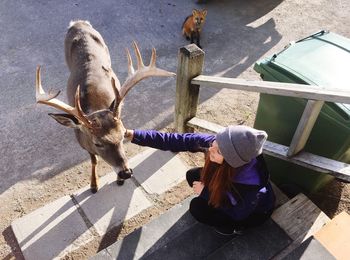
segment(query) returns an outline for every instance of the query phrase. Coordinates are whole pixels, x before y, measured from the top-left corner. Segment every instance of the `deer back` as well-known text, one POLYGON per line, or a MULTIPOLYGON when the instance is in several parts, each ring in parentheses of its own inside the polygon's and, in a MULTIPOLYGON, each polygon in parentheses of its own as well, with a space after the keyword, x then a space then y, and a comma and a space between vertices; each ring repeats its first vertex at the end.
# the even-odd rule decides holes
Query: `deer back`
POLYGON ((74 105, 74 98, 77 86, 80 85, 81 105, 84 112, 88 114, 95 111, 108 108, 115 98, 111 81, 112 76, 116 79, 119 89, 120 85, 119 82, 111 67, 111 61, 108 48, 99 32, 94 29, 87 21, 76 21, 71 23, 66 35, 65 42, 65 54, 66 62, 70 71, 70 74, 67 85, 67 92, 68 102, 72 105, 74 105))

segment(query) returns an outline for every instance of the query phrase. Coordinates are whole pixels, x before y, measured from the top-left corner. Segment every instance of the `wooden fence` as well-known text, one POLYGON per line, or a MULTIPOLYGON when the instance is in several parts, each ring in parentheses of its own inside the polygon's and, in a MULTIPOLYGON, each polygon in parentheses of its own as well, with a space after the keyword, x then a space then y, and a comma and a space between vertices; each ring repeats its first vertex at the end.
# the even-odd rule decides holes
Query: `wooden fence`
POLYGON ((286 83, 281 83, 262 81, 247 81, 243 79, 219 77, 201 75, 204 62, 204 52, 194 44, 183 47, 179 50, 178 59, 176 90, 175 117, 175 127, 178 132, 193 132, 195 128, 199 127, 213 132, 217 132, 224 127, 201 119, 196 117, 200 87, 228 88, 238 90, 248 91, 283 96, 303 98, 308 100, 302 116, 289 147, 268 141, 264 146, 263 152, 269 155, 318 171, 332 175, 338 179, 345 182, 350 182, 350 165, 345 163, 302 151, 305 145, 318 116, 325 101, 350 104, 350 91, 329 89, 325 87, 286 83))

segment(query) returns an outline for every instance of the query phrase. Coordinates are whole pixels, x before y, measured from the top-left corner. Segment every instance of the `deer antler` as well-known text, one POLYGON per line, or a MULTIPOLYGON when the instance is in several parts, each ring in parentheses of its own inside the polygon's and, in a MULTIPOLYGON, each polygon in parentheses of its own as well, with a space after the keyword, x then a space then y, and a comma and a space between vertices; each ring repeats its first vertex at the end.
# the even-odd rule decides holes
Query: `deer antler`
POLYGON ((55 108, 63 111, 74 116, 82 123, 86 126, 90 128, 91 128, 91 122, 87 119, 85 114, 84 113, 81 108, 80 101, 80 86, 78 85, 75 96, 75 107, 73 107, 61 101, 56 98, 60 93, 60 90, 56 93, 51 93, 47 94, 43 89, 41 83, 41 73, 40 75, 41 67, 37 65, 36 74, 36 102, 39 103, 54 107, 55 108))
POLYGON ((116 79, 112 76, 111 81, 113 90, 115 95, 115 99, 112 111, 115 118, 120 118, 121 108, 122 97, 121 97, 117 86, 117 82, 120 87, 118 80, 116 83, 116 79))
POLYGON ((152 49, 152 53, 151 60, 149 66, 145 66, 142 59, 141 54, 137 45, 136 42, 133 42, 133 46, 136 54, 137 60, 137 70, 135 71, 133 66, 132 61, 129 50, 126 49, 128 61, 128 77, 124 83, 121 87, 120 92, 120 97, 123 99, 131 88, 141 80, 151 76, 162 76, 166 77, 171 76, 175 76, 176 74, 156 67, 156 52, 155 48, 152 49))

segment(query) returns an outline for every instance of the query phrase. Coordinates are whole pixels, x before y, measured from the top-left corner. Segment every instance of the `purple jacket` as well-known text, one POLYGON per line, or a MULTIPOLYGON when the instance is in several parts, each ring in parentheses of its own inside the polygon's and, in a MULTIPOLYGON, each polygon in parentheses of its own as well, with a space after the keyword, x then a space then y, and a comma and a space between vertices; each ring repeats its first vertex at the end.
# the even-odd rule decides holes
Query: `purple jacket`
MULTIPOLYGON (((232 192, 226 193, 231 204, 219 209, 230 215, 234 220, 243 220, 253 213, 264 213, 272 210, 274 206, 275 197, 271 186, 269 182, 269 175, 262 156, 258 156, 249 163, 238 168, 236 176, 232 181, 239 194, 232 192)), ((151 147, 162 150, 169 150, 173 152, 203 152, 203 150, 209 148, 211 143, 215 140, 216 136, 211 134, 193 133, 164 133, 153 130, 134 130, 134 136, 132 142, 139 145, 151 147)), ((209 196, 208 190, 204 188, 200 196, 208 200, 209 196)))

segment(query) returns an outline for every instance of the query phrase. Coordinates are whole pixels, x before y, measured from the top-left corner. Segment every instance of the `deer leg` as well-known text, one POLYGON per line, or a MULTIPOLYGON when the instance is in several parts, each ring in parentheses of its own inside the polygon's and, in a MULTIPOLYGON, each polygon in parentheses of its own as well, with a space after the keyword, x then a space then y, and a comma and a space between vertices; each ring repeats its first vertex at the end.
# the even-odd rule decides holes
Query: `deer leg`
POLYGON ((91 191, 92 193, 96 193, 98 190, 99 177, 98 176, 96 172, 97 158, 97 156, 93 154, 90 153, 91 162, 92 168, 91 177, 91 181, 90 185, 91 191))

